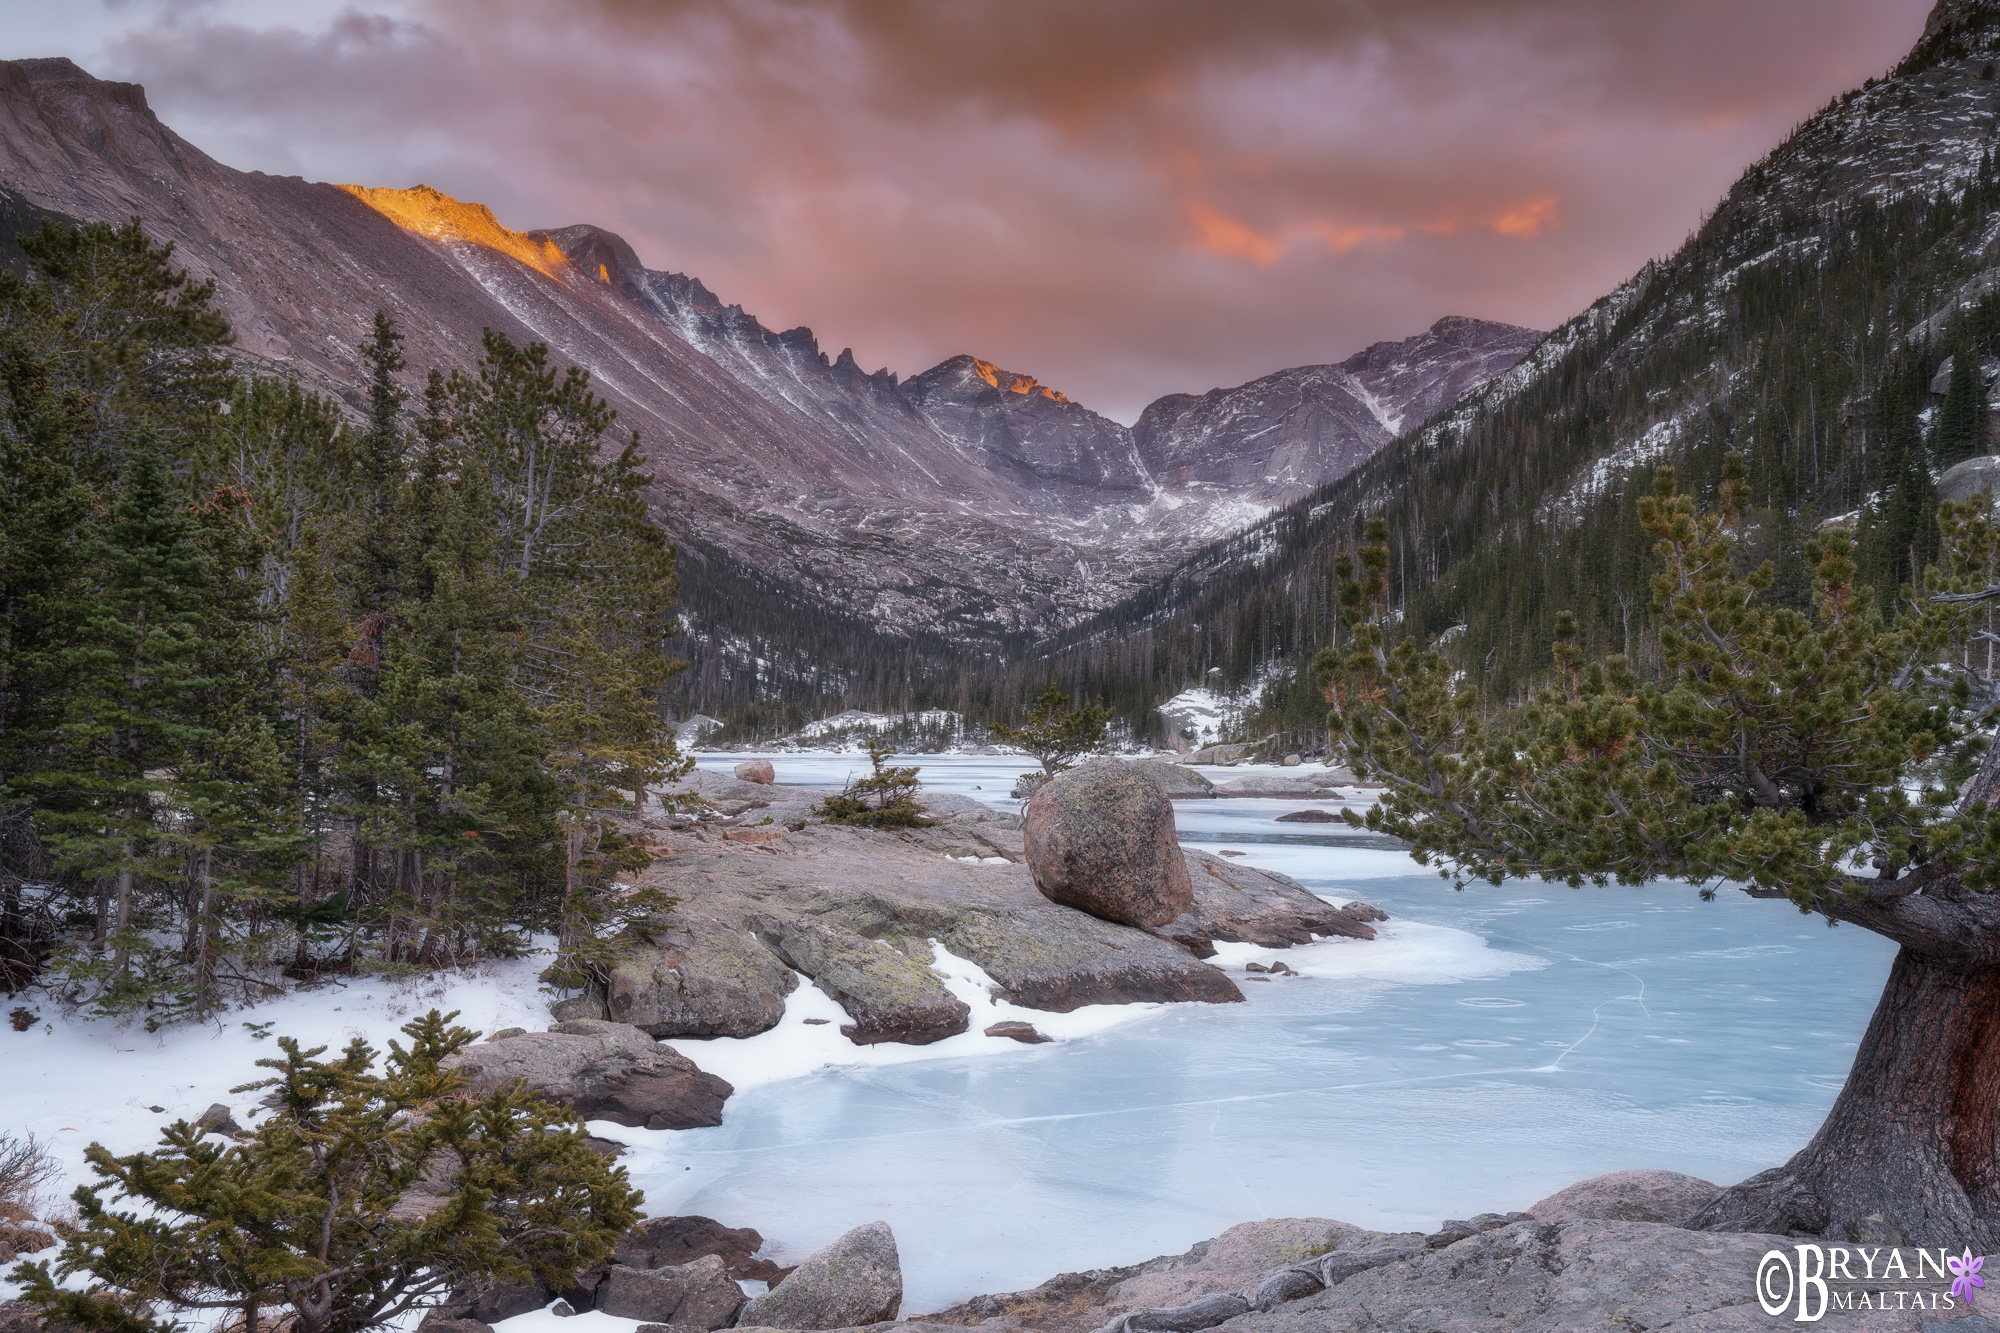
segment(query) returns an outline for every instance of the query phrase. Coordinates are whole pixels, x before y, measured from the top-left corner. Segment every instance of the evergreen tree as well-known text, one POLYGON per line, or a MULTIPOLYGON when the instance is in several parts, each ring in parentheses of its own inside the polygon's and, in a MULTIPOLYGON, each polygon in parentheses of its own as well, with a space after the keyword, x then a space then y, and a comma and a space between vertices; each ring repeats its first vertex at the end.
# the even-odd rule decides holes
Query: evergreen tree
POLYGON ((210 735, 192 706, 195 694, 209 683, 198 674, 206 647, 201 635, 202 602, 209 583, 209 566, 186 511, 171 497, 157 457, 143 444, 129 452, 123 486, 108 515, 87 529, 78 554, 95 576, 77 612, 77 638, 58 650, 64 682, 48 767, 16 776, 17 788, 33 793, 56 863, 98 886, 93 951, 109 948, 108 966, 76 959, 74 976, 102 978, 99 1003, 114 1010, 144 1004, 158 995, 133 968, 134 955, 149 949, 138 918, 140 879, 157 871, 155 803, 169 787, 160 774, 210 735))
POLYGON ((1962 340, 1954 352, 1946 396, 1939 412, 1934 432, 1933 447, 1938 466, 1948 468, 1964 459, 1989 453, 1991 446, 1987 428, 1986 398, 1977 348, 1962 340))
POLYGON ((119 1157, 94 1143, 85 1155, 101 1183, 75 1192, 82 1223, 56 1261, 20 1265, 26 1298, 53 1324, 116 1333, 168 1333, 197 1311, 237 1311, 244 1333, 285 1326, 306 1333, 361 1333, 441 1302, 454 1285, 470 1282, 567 1284, 578 1270, 603 1262, 637 1217, 642 1196, 629 1188, 625 1173, 592 1151, 582 1127, 554 1105, 525 1089, 465 1096, 463 1076, 441 1068, 442 1060, 477 1037, 434 1011, 404 1027, 410 1047, 392 1041, 384 1070, 375 1071, 377 1053, 357 1037, 336 1060, 280 1037, 283 1058, 258 1061, 277 1075, 234 1090, 272 1089, 278 1109, 240 1144, 220 1144, 183 1120, 165 1129, 160 1149, 119 1157), (92 1279, 82 1291, 58 1284, 76 1274, 92 1279))
POLYGON ((1663 468, 1640 511, 1664 567, 1653 583, 1664 669, 1657 684, 1641 683, 1621 657, 1592 658, 1571 616, 1556 619, 1555 681, 1518 715, 1498 715, 1435 649, 1398 631, 1387 591, 1387 524, 1370 521, 1361 566, 1343 584, 1345 651, 1322 653, 1317 667, 1335 708, 1327 720, 1349 763, 1385 787, 1365 826, 1407 840, 1416 858, 1457 879, 1537 876, 1571 884, 1687 879, 1709 896, 1727 885, 1893 939, 1901 948, 1848 1080, 1818 1136, 1789 1163, 1730 1188, 1691 1220, 1695 1227, 1991 1249, 2000 1239, 2000 1215, 1987 1190, 2000 1161, 1986 1089, 2000 1084, 2000 1049, 1985 1037, 2000 991, 2000 930, 1991 897, 2000 886, 2000 745, 1978 754, 1966 711, 1970 685, 1961 669, 1977 606, 2000 595, 1984 585, 1997 541, 1984 505, 1946 506, 1944 563, 1925 572, 1925 598, 1893 622, 1874 609, 1845 534, 1829 532, 1808 543, 1816 581, 1810 611, 1769 606, 1770 565, 1744 572, 1737 557, 1748 469, 1737 455, 1727 457, 1716 511, 1700 512, 1663 468))
POLYGON ((1080 704, 1072 709, 1069 695, 1052 683, 1029 710, 1023 725, 994 724, 990 729, 996 742, 1020 749, 1042 764, 1044 778, 1052 777, 1073 765, 1082 756, 1105 748, 1111 712, 1098 704, 1080 704))

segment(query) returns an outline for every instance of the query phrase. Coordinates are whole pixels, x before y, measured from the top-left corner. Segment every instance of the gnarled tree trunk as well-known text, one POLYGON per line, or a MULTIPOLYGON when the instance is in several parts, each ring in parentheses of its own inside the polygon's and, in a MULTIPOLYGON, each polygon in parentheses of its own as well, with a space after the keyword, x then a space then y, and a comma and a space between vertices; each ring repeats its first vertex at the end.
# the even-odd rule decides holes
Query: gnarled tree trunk
POLYGON ((1995 959, 1991 900, 1957 893, 1934 879, 1935 897, 1884 898, 1836 906, 1831 913, 1903 942, 1841 1094, 1813 1140, 1787 1163, 1729 1188, 1684 1224, 1696 1229, 1801 1233, 1853 1242, 1972 1248, 1975 1253, 2000 1252, 2000 960, 1995 959))

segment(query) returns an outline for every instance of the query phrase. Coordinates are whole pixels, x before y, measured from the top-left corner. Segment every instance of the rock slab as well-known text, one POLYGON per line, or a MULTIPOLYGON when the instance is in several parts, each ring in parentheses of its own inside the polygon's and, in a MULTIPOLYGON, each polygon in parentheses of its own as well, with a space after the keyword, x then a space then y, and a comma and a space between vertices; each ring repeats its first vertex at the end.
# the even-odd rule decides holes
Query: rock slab
POLYGON ((560 1023, 546 1033, 521 1035, 468 1047, 446 1058, 442 1066, 465 1073, 472 1095, 479 1096, 522 1083, 585 1119, 605 1119, 624 1125, 654 1129, 679 1129, 720 1125, 723 1103, 734 1090, 728 1082, 699 1070, 691 1061, 631 1025, 586 1019, 560 1023))
POLYGON ((1023 812, 1022 829, 1027 863, 1037 889, 1050 900, 1120 924, 1149 928, 1167 925, 1183 913, 1193 900, 1193 890, 1175 829, 1172 803, 1157 785, 1126 765, 1090 765, 1058 775, 1035 792, 1023 812))
POLYGON ((968 1030, 970 1008, 945 987, 926 963, 922 963, 882 941, 863 937, 808 916, 794 919, 768 919, 759 923, 759 934, 786 964, 809 976, 856 1021, 839 1029, 858 1046, 892 1041, 915 1045, 928 1044, 968 1030))
POLYGON ((1528 1208, 1529 1214, 1542 1221, 1566 1221, 1588 1219, 1674 1224, 1690 1217, 1723 1191, 1722 1187, 1694 1177, 1663 1170, 1627 1170, 1586 1179, 1544 1199, 1528 1208))
POLYGON ((903 1286, 899 1257, 892 1231, 885 1222, 875 1222, 853 1229, 810 1257, 779 1284, 749 1302, 738 1319, 740 1326, 808 1330, 838 1329, 894 1320, 900 1308, 903 1286))

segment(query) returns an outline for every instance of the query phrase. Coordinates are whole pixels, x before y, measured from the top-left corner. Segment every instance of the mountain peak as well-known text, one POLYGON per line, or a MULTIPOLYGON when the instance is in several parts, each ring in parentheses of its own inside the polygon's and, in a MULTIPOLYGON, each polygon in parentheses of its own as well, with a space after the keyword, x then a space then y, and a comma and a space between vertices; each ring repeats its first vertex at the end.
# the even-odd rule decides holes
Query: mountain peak
POLYGON ((551 278, 561 278, 574 269, 568 256, 546 233, 518 233, 501 225, 486 205, 458 200, 424 184, 406 189, 378 188, 344 183, 336 187, 357 198, 405 230, 438 243, 467 242, 503 253, 551 278))
POLYGON ((1071 402, 1064 393, 1042 384, 1033 376, 1009 371, 975 356, 961 354, 946 361, 928 375, 949 369, 960 373, 970 379, 977 379, 999 391, 1023 396, 1038 395, 1060 404, 1067 404, 1071 402))

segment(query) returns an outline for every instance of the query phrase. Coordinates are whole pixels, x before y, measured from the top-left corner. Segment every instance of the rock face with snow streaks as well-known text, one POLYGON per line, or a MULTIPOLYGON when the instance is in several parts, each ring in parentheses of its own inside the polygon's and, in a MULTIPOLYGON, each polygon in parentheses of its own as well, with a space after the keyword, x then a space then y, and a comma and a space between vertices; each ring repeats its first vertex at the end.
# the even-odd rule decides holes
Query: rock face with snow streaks
POLYGON ((1237 387, 1164 397, 1147 407, 1132 430, 1139 455, 1160 485, 1226 488, 1280 504, 1351 470, 1403 430, 1412 427, 1525 356, 1542 336, 1538 331, 1487 321, 1447 316, 1422 334, 1398 343, 1377 343, 1338 364, 1285 369, 1237 387))
MULTIPOLYGON (((366 376, 356 350, 378 306, 398 321, 411 367, 471 370, 485 329, 550 345, 553 360, 591 367, 594 387, 638 434, 659 485, 650 495, 656 517, 682 544, 694 607, 720 624, 751 613, 703 590, 732 578, 791 589, 837 611, 898 631, 933 630, 982 638, 1051 628, 1121 599, 1260 510, 1329 479, 1314 468, 1351 466, 1352 441, 1321 447, 1301 412, 1284 431, 1285 481, 1267 483, 1268 460, 1243 462, 1240 484, 1189 471, 1190 484, 1162 483, 1135 433, 1033 378, 964 354, 905 380, 822 350, 810 329, 771 330, 692 276, 650 269, 620 236, 587 224, 517 232, 482 207, 430 190, 339 186, 237 171, 216 162, 156 120, 139 85, 98 80, 65 59, 0 61, 0 187, 18 193, 22 208, 114 223, 135 215, 198 279, 215 278, 218 303, 236 328, 238 359, 356 402, 366 376)), ((1354 370, 1383 416, 1408 416, 1435 384, 1490 373, 1500 353, 1436 340, 1439 370, 1429 377, 1354 370)), ((1266 430, 1255 416, 1178 429, 1172 448, 1249 459, 1271 448, 1229 434, 1266 430)))

